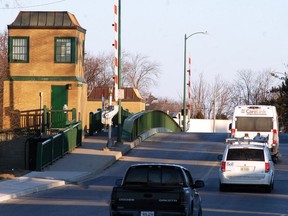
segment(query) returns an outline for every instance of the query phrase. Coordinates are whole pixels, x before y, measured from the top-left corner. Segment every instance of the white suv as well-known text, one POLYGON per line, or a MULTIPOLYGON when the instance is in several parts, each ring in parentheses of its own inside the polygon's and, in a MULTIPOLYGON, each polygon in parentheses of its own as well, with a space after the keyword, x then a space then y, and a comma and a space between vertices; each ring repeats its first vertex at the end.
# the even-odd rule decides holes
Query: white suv
POLYGON ((270 152, 267 146, 263 145, 243 144, 230 144, 227 145, 223 155, 219 155, 218 158, 221 162, 221 165, 219 171, 220 183, 219 187, 220 191, 224 191, 229 185, 255 185, 264 186, 266 192, 272 192, 274 185, 274 164, 271 157, 270 152))

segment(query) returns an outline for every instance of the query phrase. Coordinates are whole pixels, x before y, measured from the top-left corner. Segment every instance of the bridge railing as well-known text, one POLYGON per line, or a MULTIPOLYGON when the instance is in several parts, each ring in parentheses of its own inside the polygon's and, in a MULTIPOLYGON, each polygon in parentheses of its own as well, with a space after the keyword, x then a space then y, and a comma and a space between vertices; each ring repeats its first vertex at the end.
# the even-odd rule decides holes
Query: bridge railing
MULTIPOLYGON (((132 113, 128 112, 130 111, 126 109, 125 111, 122 106, 121 115, 122 117, 121 118, 122 122, 121 122, 123 126, 123 124, 126 118, 132 115, 132 113)), ((114 125, 118 125, 118 112, 113 118, 112 120, 113 124, 114 125)))
POLYGON ((29 170, 35 170, 40 171, 57 160, 73 150, 75 148, 82 145, 82 127, 81 122, 78 122, 64 130, 53 136, 46 138, 32 138, 28 140, 29 150, 29 170))
POLYGON ((43 109, 24 110, 22 111, 16 110, 11 113, 12 125, 10 129, 0 130, 0 142, 12 140, 16 135, 19 136, 25 135, 34 136, 39 136, 43 134, 47 135, 52 133, 53 131, 62 130, 76 123, 77 119, 76 118, 76 113, 77 113, 75 108, 68 110, 49 110, 45 105, 43 109))
POLYGON ((62 110, 64 109, 58 110, 49 110, 45 105, 44 108, 44 125, 48 127, 49 128, 65 128, 72 124, 76 122, 76 113, 77 113, 75 108, 73 108, 69 110, 62 110))
POLYGON ((144 111, 130 116, 126 118, 123 125, 123 129, 122 138, 123 140, 132 141, 136 139, 142 134, 154 128, 164 128, 169 131, 174 132, 180 132, 182 131, 180 126, 176 123, 174 119, 164 112, 159 110, 156 110, 152 111, 144 111))
MULTIPOLYGON (((101 121, 102 114, 102 110, 100 109, 95 112, 90 112, 89 115, 89 135, 91 136, 96 132, 101 131, 104 127, 104 126, 101 121)), ((124 110, 123 107, 121 111, 122 119, 121 117, 122 123, 122 124, 127 117, 133 115, 128 110, 124 110)), ((118 125, 118 114, 116 114, 112 119, 113 126, 114 125, 118 125)))
POLYGON ((92 136, 95 132, 100 131, 102 130, 104 126, 101 121, 101 117, 102 113, 101 109, 100 109, 95 112, 90 112, 89 115, 89 135, 92 136))

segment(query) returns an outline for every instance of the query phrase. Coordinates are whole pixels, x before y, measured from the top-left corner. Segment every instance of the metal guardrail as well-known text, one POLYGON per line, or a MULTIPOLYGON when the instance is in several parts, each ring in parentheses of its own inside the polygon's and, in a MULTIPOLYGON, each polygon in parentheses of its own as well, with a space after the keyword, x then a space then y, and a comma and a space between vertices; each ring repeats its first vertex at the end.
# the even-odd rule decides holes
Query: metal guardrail
POLYGON ((72 126, 71 126, 58 134, 54 136, 46 138, 33 138, 28 140, 29 144, 29 169, 32 170, 40 171, 44 168, 50 165, 57 160, 77 147, 82 145, 82 127, 81 122, 79 122, 72 126))
POLYGON ((132 141, 134 140, 142 134, 147 131, 154 128, 165 128, 172 132, 181 132, 182 130, 180 126, 176 123, 174 119, 164 112, 159 110, 154 110, 156 111, 144 111, 130 116, 126 118, 123 125, 123 129, 122 138, 123 140, 132 141))
MULTIPOLYGON (((29 170, 35 170, 40 171, 44 168, 48 166, 66 154, 82 144, 82 127, 81 122, 75 124, 70 126, 66 129, 55 135, 47 138, 32 138, 29 142, 29 170)), ((147 131, 154 128, 165 128, 172 132, 180 132, 182 131, 179 125, 169 115, 162 111, 158 110, 159 111, 144 111, 133 115, 127 112, 125 117, 122 117, 125 119, 123 125, 123 132, 122 136, 123 140, 132 141, 134 140, 142 134, 147 131)), ((103 125, 101 122, 101 110, 94 113, 90 113, 90 128, 89 134, 93 135, 93 131, 96 131, 102 129, 103 125)))
POLYGON ((96 132, 101 131, 104 127, 104 126, 101 122, 101 117, 102 113, 101 109, 94 112, 90 112, 89 115, 89 135, 91 136, 96 132))
MULTIPOLYGON (((122 106, 121 114, 122 116, 121 118, 122 122, 121 122, 123 126, 123 124, 126 118, 132 115, 133 114, 128 111, 130 110, 124 110, 122 106)), ((118 125, 118 114, 117 114, 113 117, 112 121, 113 125, 118 125)))
MULTIPOLYGON (((101 121, 102 115, 102 110, 100 109, 95 112, 90 112, 89 115, 89 135, 91 136, 96 132, 97 132, 101 131, 104 127, 104 126, 101 121)), ((123 110, 123 107, 121 112, 122 116, 122 125, 124 121, 127 117, 128 117, 132 115, 128 110, 123 110)), ((113 117, 112 121, 113 125, 118 125, 118 114, 117 114, 113 117)))
POLYGON ((45 105, 43 109, 38 109, 19 111, 13 111, 12 117, 14 124, 12 129, 6 130, 0 130, 0 142, 12 140, 17 134, 19 136, 24 135, 29 135, 40 136, 41 133, 46 135, 51 134, 51 130, 63 129, 72 125, 76 123, 76 110, 75 108, 68 110, 49 110, 45 105))
POLYGON ((44 109, 44 126, 46 126, 49 128, 64 128, 76 122, 76 110, 75 108, 68 110, 48 110, 45 106, 44 109))
POLYGON ((33 131, 39 131, 39 130, 41 123, 41 118, 43 111, 43 109, 36 109, 32 110, 28 110, 22 111, 19 112, 20 118, 20 124, 19 128, 27 130, 28 132, 33 131))

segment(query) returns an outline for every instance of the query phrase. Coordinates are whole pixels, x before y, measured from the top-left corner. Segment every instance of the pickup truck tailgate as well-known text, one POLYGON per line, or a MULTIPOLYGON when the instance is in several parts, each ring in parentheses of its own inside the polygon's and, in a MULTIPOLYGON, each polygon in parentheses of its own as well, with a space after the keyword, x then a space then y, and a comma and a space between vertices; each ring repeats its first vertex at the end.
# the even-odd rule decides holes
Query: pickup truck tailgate
POLYGON ((164 186, 159 187, 155 187, 139 186, 131 188, 131 185, 129 188, 123 187, 114 187, 112 194, 111 201, 111 208, 115 210, 124 210, 128 208, 131 210, 147 211, 151 210, 156 211, 166 210, 167 211, 171 210, 175 211, 183 211, 184 205, 182 205, 185 200, 185 194, 182 187, 162 187, 164 186))

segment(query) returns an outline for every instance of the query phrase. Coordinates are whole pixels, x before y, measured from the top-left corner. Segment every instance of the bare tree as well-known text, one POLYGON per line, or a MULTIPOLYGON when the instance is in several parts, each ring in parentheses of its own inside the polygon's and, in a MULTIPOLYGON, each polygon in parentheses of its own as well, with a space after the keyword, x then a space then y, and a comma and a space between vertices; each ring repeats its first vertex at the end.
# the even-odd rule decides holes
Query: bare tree
POLYGON ((207 98, 209 98, 209 94, 208 89, 209 89, 209 85, 204 79, 203 73, 202 72, 199 76, 199 80, 195 82, 192 82, 191 90, 191 94, 192 96, 190 101, 189 101, 191 105, 191 117, 194 118, 205 118, 208 114, 207 109, 209 106, 207 103, 207 98))
MULTIPOLYGON (((142 96, 147 98, 150 93, 151 86, 157 86, 157 80, 160 74, 159 65, 155 62, 150 61, 149 58, 140 54, 134 55, 124 52, 122 54, 121 68, 122 66, 122 87, 130 87, 137 88, 142 96)), ((88 92, 91 92, 94 87, 102 87, 113 86, 114 80, 113 81, 114 73, 114 54, 101 54, 96 57, 88 53, 85 57, 85 78, 88 84, 88 92)))
POLYGON ((272 96, 270 92, 273 82, 273 80, 270 74, 271 74, 271 70, 266 70, 262 72, 255 72, 251 70, 241 70, 243 71, 238 71, 237 75, 237 79, 234 84, 233 93, 233 98, 232 100, 235 106, 241 104, 259 104, 270 99, 272 96))
POLYGON ((160 72, 159 68, 159 64, 155 62, 149 60, 149 58, 140 54, 133 55, 129 54, 127 54, 127 55, 123 62, 123 69, 122 73, 123 79, 123 87, 130 87, 137 88, 141 94, 144 97, 149 95, 151 86, 155 87, 156 85, 157 87, 157 79, 159 78, 160 72))
POLYGON ((6 30, 4 33, 0 33, 0 118, 1 120, 0 125, 0 129, 4 128, 3 127, 3 106, 3 89, 4 87, 3 82, 7 76, 8 74, 9 67, 8 66, 8 34, 6 30))
POLYGON ((255 99, 255 103, 258 104, 271 100, 275 95, 271 92, 274 81, 273 77, 271 75, 272 70, 264 70, 263 72, 258 75, 256 83, 257 83, 254 94, 255 99))
POLYGON ((213 88, 208 89, 210 90, 209 97, 207 102, 208 106, 207 111, 208 109, 208 118, 210 118, 211 119, 214 115, 214 111, 217 119, 221 119, 229 117, 229 114, 231 109, 230 104, 231 96, 232 96, 230 87, 232 86, 228 83, 229 82, 222 80, 221 76, 217 76, 212 87, 213 88))
POLYGON ((113 82, 113 76, 114 72, 113 63, 113 55, 106 55, 103 53, 95 57, 96 56, 90 54, 86 54, 85 57, 84 68, 85 78, 87 82, 88 86, 88 94, 92 91, 94 87, 104 87, 111 86, 112 88, 113 82))
POLYGON ((171 99, 167 97, 161 98, 159 98, 152 103, 147 107, 147 110, 160 110, 170 114, 174 112, 180 112, 182 108, 182 103, 183 102, 172 99, 171 99))
POLYGON ((4 33, 0 33, 0 80, 2 80, 7 77, 8 71, 8 35, 7 31, 2 32, 4 33))
POLYGON ((219 76, 215 79, 213 85, 210 84, 205 81, 203 73, 201 73, 198 80, 194 81, 192 84, 191 93, 192 97, 190 102, 191 106, 191 118, 205 118, 212 119, 215 111, 216 119, 227 119, 229 116, 231 108, 230 103, 231 98, 232 94, 229 82, 225 81, 219 76))

